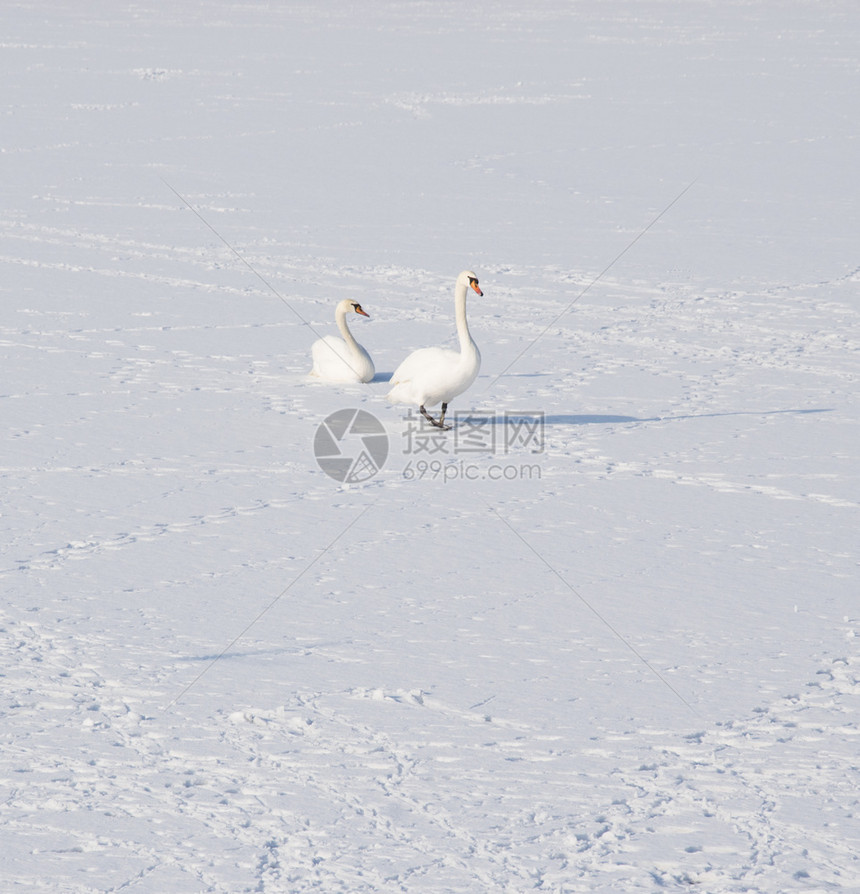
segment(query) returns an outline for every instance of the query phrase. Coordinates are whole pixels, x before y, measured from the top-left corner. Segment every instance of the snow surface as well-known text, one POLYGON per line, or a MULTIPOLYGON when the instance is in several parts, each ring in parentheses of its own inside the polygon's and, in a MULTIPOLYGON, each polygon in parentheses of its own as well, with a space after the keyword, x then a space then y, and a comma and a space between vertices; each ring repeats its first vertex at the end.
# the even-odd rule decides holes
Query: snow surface
POLYGON ((9 2, 0 7, 2 94, 2 421, 0 872, 5 892, 583 892, 654 891, 763 892, 860 890, 860 619, 858 418, 860 234, 860 7, 852 0, 554 0, 449 2, 9 2), (486 297, 469 299, 470 326, 484 358, 480 379, 449 408, 458 426, 441 438, 418 431, 413 413, 385 402, 389 372, 416 346, 453 343, 453 281, 460 269, 475 268, 486 297), (391 445, 381 472, 347 485, 327 476, 314 457, 315 433, 329 414, 352 407, 378 419, 391 445), (309 380, 311 342, 331 330, 334 303, 356 298, 373 317, 355 330, 380 371, 371 385, 330 387, 309 380), (517 430, 511 412, 544 426, 517 430))

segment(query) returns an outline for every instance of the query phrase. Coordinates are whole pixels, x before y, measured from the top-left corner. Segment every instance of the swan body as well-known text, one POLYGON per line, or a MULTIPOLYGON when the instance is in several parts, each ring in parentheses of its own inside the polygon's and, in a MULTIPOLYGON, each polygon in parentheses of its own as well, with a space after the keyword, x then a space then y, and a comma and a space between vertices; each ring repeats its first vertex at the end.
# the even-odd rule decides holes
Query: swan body
POLYGON ((364 347, 357 342, 347 326, 346 318, 349 313, 355 313, 369 318, 369 314, 364 311, 358 303, 345 298, 336 306, 335 319, 342 338, 330 334, 316 341, 312 346, 312 369, 310 374, 328 382, 339 383, 370 382, 375 374, 375 369, 372 359, 364 347))
POLYGON ((448 404, 453 398, 467 390, 478 375, 481 361, 480 353, 469 331, 466 314, 466 298, 469 287, 479 295, 484 295, 479 287, 477 275, 467 269, 458 276, 455 287, 455 317, 460 351, 436 347, 430 347, 417 350, 407 356, 395 371, 391 379, 392 387, 387 396, 391 402, 418 406, 421 413, 435 426, 445 429, 450 428, 443 423, 448 404), (442 411, 439 420, 434 419, 425 409, 441 403, 442 411))

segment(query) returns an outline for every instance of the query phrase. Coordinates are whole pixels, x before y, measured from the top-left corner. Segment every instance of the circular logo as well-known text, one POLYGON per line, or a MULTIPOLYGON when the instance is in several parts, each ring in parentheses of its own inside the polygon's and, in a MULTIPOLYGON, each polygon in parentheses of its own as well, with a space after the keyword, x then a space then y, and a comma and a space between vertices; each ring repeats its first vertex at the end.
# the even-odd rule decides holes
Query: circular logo
POLYGON ((314 454, 322 471, 335 480, 342 483, 358 483, 368 480, 378 473, 387 459, 389 446, 387 433, 378 419, 369 412, 359 409, 343 409, 330 414, 317 428, 314 440, 314 454))

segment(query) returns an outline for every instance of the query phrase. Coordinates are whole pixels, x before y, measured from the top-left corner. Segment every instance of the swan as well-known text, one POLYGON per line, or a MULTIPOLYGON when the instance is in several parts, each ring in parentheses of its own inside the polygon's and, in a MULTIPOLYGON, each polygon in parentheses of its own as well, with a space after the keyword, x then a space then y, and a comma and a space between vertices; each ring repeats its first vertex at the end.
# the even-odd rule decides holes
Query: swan
POLYGON ((466 315, 466 298, 469 287, 479 296, 483 296, 477 276, 467 269, 459 274, 455 287, 455 316, 460 351, 435 347, 430 347, 417 350, 406 357, 392 375, 391 382, 393 386, 387 396, 388 400, 394 403, 418 405, 421 414, 435 426, 447 430, 452 427, 444 422, 448 404, 453 398, 462 393, 473 383, 479 372, 481 360, 480 353, 469 331, 466 315), (437 421, 427 410, 427 406, 434 406, 441 402, 441 415, 437 421))
POLYGON ((311 347, 313 366, 310 374, 326 381, 335 383, 368 382, 372 380, 375 374, 375 368, 372 360, 366 349, 355 340, 348 327, 346 317, 348 313, 355 313, 370 318, 359 303, 346 299, 338 303, 335 312, 335 320, 343 338, 331 335, 318 339, 311 347))

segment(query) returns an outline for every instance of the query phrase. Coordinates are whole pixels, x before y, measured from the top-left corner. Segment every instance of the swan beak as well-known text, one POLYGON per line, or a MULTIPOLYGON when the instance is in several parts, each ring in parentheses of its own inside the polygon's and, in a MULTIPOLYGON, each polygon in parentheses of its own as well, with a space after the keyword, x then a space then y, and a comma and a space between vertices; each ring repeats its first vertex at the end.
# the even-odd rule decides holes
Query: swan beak
POLYGON ((470 286, 479 296, 483 296, 482 290, 478 287, 478 282, 474 280, 470 280, 470 286))
POLYGON ((363 310, 360 305, 356 305, 355 308, 355 312, 366 317, 370 318, 370 315, 363 310))

